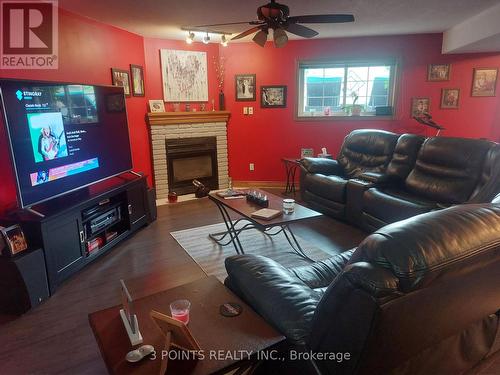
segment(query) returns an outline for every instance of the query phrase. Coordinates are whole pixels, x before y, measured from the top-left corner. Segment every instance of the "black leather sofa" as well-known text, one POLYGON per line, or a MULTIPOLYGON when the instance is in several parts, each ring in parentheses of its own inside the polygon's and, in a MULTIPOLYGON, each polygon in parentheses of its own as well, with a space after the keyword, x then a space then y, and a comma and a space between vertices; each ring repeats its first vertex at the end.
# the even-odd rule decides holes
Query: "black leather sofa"
POLYGON ((355 130, 346 137, 336 160, 308 158, 301 161, 301 177, 300 184, 302 199, 313 208, 337 218, 345 219, 370 231, 377 229, 387 224, 423 213, 448 207, 456 204, 489 202, 500 190, 500 145, 491 141, 476 139, 437 137, 426 138, 409 134, 398 135, 390 132, 374 130, 355 130))
MULTIPOLYGON (((325 260, 296 268, 288 269, 268 258, 250 255, 238 255, 226 259, 227 278, 226 285, 245 300, 260 314, 287 337, 289 346, 305 352, 320 353, 349 353, 349 359, 340 361, 327 357, 314 362, 322 374, 456 374, 464 372, 500 349, 500 201, 495 204, 466 204, 424 214, 386 226, 370 235, 356 248, 325 260)), ((286 363, 279 365, 283 373, 297 373, 285 369, 286 363)), ((289 368, 294 369, 297 363, 291 363, 289 368)))

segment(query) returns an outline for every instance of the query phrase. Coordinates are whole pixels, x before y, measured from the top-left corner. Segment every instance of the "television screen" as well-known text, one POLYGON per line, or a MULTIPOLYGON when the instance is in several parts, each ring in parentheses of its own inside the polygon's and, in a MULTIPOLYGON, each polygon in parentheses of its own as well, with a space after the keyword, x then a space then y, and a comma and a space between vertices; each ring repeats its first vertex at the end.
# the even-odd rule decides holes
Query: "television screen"
POLYGON ((9 138, 17 181, 18 195, 21 207, 26 207, 74 190, 132 169, 127 118, 123 88, 112 86, 102 86, 48 82, 0 80, 0 90, 5 121, 9 138))

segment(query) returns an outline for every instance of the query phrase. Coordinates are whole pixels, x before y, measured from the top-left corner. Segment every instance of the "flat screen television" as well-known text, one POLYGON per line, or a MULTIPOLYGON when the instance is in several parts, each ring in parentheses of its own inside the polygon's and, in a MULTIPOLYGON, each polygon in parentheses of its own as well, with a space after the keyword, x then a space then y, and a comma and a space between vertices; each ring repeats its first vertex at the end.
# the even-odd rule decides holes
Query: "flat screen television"
POLYGON ((124 93, 122 87, 18 80, 0 80, 0 92, 3 111, 17 183, 19 205, 24 208, 81 188, 132 169, 132 164, 124 93))

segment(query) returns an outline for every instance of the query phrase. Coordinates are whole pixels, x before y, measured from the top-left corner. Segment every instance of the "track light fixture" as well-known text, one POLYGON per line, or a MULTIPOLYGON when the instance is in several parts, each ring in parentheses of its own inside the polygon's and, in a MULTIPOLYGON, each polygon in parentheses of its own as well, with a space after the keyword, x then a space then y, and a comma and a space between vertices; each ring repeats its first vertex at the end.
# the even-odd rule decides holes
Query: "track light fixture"
POLYGON ((225 34, 222 34, 221 39, 221 45, 225 47, 227 47, 228 43, 228 39, 227 41, 225 34))
POLYGON ((204 36, 203 41, 204 44, 208 44, 210 40, 210 37, 207 31, 205 38, 204 36))
POLYGON ((189 32, 187 37, 186 38, 186 43, 188 44, 192 44, 194 40, 195 34, 193 32, 189 32))
POLYGON ((284 29, 282 28, 275 28, 273 34, 274 43, 276 47, 276 48, 280 48, 286 45, 288 41, 288 37, 284 29))

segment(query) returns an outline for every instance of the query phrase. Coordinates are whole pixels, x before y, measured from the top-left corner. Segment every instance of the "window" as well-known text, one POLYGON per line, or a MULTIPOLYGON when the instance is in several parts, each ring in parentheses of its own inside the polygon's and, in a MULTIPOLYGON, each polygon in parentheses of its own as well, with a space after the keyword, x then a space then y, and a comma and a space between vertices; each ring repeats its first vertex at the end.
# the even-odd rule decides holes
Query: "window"
POLYGON ((376 112, 376 107, 394 106, 394 91, 396 68, 396 61, 380 61, 332 62, 303 62, 299 63, 298 117, 362 116, 374 116, 376 112))

